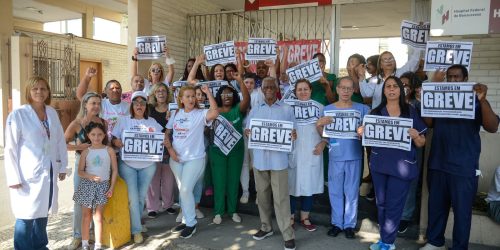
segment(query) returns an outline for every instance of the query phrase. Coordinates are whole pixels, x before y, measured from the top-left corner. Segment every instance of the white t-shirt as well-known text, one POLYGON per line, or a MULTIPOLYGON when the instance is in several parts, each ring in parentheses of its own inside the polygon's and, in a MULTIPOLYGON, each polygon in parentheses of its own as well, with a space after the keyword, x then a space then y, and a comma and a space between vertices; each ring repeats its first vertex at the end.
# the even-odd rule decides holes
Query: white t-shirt
POLYGON ((180 161, 184 162, 205 157, 204 134, 204 127, 211 125, 211 121, 207 122, 206 118, 208 111, 207 109, 195 109, 187 113, 183 109, 179 109, 167 123, 166 128, 173 130, 173 147, 178 156, 180 161))
POLYGON ((106 98, 102 100, 100 117, 104 119, 107 122, 108 126, 108 138, 111 138, 111 132, 112 132, 115 125, 120 117, 129 116, 129 104, 123 101, 118 104, 112 105, 114 104, 111 104, 108 98, 106 98))
MULTIPOLYGON (((114 128, 111 134, 117 138, 122 139, 122 135, 124 130, 128 130, 140 132, 155 132, 160 133, 164 129, 160 124, 156 122, 156 120, 150 117, 147 119, 134 119, 129 116, 127 116, 119 119, 114 128)), ((126 164, 134 168, 145 168, 153 164, 153 162, 133 161, 128 160, 123 162, 127 163, 126 164)))

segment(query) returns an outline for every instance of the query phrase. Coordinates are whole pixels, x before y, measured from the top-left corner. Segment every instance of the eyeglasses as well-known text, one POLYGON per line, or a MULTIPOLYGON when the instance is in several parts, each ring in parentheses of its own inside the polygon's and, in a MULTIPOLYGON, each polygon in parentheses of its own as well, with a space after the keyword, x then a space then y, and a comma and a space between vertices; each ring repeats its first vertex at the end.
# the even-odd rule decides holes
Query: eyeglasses
POLYGON ((341 86, 337 87, 338 89, 344 92, 349 92, 353 91, 353 88, 349 87, 339 87, 341 86))
POLYGON ((133 104, 137 106, 145 106, 147 102, 143 100, 133 100, 133 104))
POLYGON ((223 93, 222 92, 221 97, 225 98, 226 97, 233 97, 233 93, 223 93))
POLYGON ((381 61, 386 62, 384 63, 389 63, 394 61, 395 59, 392 57, 388 58, 381 58, 381 61))
POLYGON ((159 68, 154 68, 150 70, 152 71, 150 72, 156 73, 160 73, 162 70, 159 68))

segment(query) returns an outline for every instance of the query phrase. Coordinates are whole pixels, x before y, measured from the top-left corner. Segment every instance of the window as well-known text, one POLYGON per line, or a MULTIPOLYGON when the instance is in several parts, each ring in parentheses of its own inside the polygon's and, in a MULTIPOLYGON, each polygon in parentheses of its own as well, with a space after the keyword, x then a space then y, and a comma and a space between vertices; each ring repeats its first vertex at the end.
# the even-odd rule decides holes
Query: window
POLYGON ((121 24, 117 22, 112 21, 96 17, 94 19, 94 32, 93 39, 98 40, 114 43, 120 44, 121 42, 121 24))
POLYGON ((72 34, 77 36, 82 37, 82 19, 80 18, 81 19, 76 19, 57 21, 44 23, 43 28, 44 31, 49 32, 61 34, 72 33, 72 34))

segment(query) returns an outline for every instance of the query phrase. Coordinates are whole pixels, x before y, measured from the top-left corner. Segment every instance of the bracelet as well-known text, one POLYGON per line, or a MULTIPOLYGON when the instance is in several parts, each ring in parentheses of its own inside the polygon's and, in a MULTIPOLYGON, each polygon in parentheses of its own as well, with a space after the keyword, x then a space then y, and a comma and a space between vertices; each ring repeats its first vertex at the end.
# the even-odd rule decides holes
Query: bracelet
POLYGON ((138 59, 133 56, 131 57, 132 61, 138 61, 138 59))

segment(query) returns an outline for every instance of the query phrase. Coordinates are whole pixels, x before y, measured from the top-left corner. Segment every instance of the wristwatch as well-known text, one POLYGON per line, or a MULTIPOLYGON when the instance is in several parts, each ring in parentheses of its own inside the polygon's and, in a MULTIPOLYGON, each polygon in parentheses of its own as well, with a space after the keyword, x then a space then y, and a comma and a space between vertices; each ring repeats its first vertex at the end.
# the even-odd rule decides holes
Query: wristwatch
POLYGON ((133 56, 131 56, 131 59, 134 61, 138 61, 138 59, 133 56))

